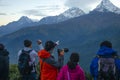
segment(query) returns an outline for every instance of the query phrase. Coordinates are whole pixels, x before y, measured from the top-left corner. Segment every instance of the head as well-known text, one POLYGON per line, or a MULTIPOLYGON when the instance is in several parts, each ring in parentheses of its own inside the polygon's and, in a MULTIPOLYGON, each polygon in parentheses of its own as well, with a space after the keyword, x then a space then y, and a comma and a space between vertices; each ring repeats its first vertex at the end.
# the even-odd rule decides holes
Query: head
POLYGON ((70 62, 69 60, 68 65, 70 69, 74 69, 78 63, 79 61, 79 54, 75 52, 73 53, 72 53, 70 57, 70 62))
POLYGON ((0 43, 0 50, 4 50, 4 45, 0 43))
POLYGON ((100 47, 105 46, 109 48, 112 48, 112 43, 109 41, 103 41, 102 43, 101 41, 100 47))
POLYGON ((29 40, 24 40, 24 46, 27 47, 32 47, 32 42, 29 40))
POLYGON ((72 53, 70 57, 70 61, 75 62, 77 62, 78 64, 79 60, 79 54, 74 52, 75 53, 72 53))
POLYGON ((45 43, 45 47, 44 47, 46 51, 50 51, 54 49, 56 45, 53 41, 48 41, 45 43))

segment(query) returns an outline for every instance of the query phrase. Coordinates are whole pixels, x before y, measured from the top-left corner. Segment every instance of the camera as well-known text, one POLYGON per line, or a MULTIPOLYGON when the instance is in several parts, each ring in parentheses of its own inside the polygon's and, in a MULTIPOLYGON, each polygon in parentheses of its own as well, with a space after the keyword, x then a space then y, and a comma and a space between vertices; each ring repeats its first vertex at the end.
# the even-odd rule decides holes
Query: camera
POLYGON ((62 49, 58 49, 57 51, 59 55, 61 51, 63 51, 67 53, 69 50, 68 48, 64 48, 62 49))

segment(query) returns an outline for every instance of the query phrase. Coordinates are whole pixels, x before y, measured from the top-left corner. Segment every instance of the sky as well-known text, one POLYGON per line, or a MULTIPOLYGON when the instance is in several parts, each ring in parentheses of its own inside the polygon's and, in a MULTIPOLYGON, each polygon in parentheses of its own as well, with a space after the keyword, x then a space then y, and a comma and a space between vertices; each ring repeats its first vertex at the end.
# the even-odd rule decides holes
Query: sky
MULTIPOLYGON (((83 11, 87 13, 95 8, 101 1, 102 0, 0 0, 0 26, 3 25, 5 25, 9 23, 9 22, 16 21, 22 16, 26 16, 32 19, 37 20, 35 19, 39 20, 44 17, 49 16, 53 16, 58 15, 63 12, 69 8, 74 7, 78 7, 83 10, 83 11)), ((113 4, 120 8, 120 0, 110 0, 113 4)))

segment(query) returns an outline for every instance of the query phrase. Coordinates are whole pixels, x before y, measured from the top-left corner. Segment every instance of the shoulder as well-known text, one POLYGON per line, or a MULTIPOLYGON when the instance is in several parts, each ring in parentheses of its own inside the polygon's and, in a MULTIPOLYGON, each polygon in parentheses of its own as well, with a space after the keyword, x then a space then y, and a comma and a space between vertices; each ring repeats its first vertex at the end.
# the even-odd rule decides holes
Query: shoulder
POLYGON ((22 50, 19 50, 18 52, 18 56, 20 56, 22 52, 22 50))
POLYGON ((22 49, 18 51, 18 53, 23 51, 22 50, 22 49))
POLYGON ((77 70, 78 70, 82 72, 84 72, 84 70, 80 67, 82 66, 78 65, 76 66, 77 70))
POLYGON ((90 65, 90 69, 97 68, 98 67, 98 63, 99 59, 100 58, 96 57, 91 61, 90 65))
POLYGON ((31 50, 31 53, 36 53, 34 54, 38 53, 34 50, 31 50))
POLYGON ((38 53, 34 50, 32 50, 31 49, 30 54, 36 54, 38 53))
POLYGON ((64 64, 63 69, 67 70, 65 69, 68 69, 68 67, 69 66, 65 65, 64 64))
POLYGON ((35 50, 31 50, 30 53, 30 55, 35 56, 37 56, 37 52, 35 50))
POLYGON ((92 59, 92 63, 97 63, 99 59, 99 57, 97 56, 92 59))
POLYGON ((61 69, 60 71, 67 71, 68 70, 68 66, 66 65, 64 65, 61 69))
POLYGON ((9 52, 5 49, 2 51, 4 56, 8 56, 9 54, 9 52))
POLYGON ((115 62, 116 64, 120 64, 120 57, 116 57, 118 58, 115 58, 115 62))

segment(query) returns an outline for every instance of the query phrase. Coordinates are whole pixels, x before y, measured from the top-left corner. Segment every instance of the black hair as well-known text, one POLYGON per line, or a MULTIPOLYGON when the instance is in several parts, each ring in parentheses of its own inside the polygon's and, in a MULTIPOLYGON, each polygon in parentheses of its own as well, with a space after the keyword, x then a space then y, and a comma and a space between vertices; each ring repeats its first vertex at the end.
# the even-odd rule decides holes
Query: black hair
POLYGON ((1 42, 0 44, 0 50, 4 50, 5 47, 4 46, 1 42))
POLYGON ((112 48, 112 43, 111 42, 106 40, 106 41, 101 42, 100 47, 105 46, 111 48, 112 48))
POLYGON ((48 41, 45 43, 45 47, 44 47, 46 51, 49 51, 53 49, 56 45, 53 41, 48 41))
POLYGON ((30 47, 32 44, 33 43, 29 40, 24 40, 24 46, 26 47, 30 47))
POLYGON ((70 69, 75 69, 76 66, 79 61, 79 54, 75 52, 73 53, 72 53, 70 57, 70 62, 69 60, 67 64, 70 69))

